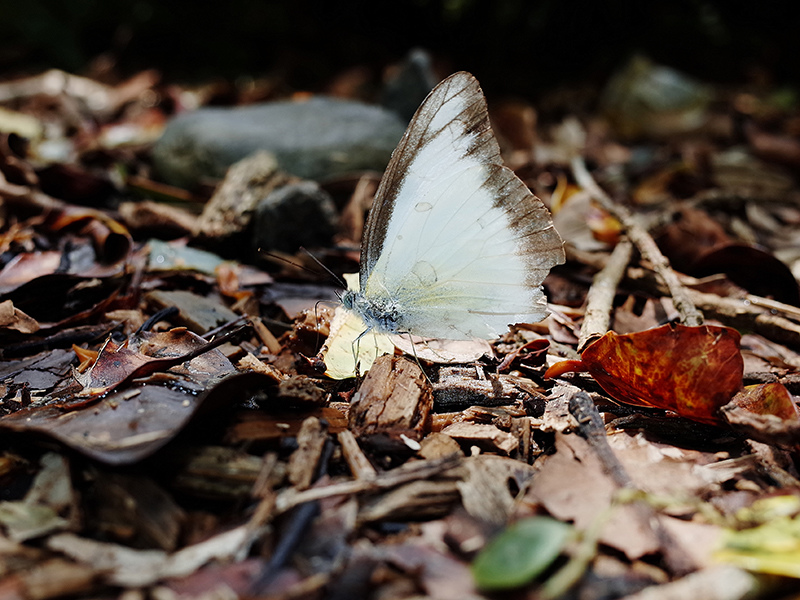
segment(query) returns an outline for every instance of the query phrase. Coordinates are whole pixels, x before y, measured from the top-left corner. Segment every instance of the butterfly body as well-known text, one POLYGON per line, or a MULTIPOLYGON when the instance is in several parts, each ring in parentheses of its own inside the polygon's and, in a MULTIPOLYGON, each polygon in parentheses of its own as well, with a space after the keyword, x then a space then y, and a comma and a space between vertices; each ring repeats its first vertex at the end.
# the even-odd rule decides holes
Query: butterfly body
POLYGON ((552 266, 564 261, 562 242, 553 226, 548 210, 509 169, 502 165, 498 146, 490 127, 485 100, 476 79, 463 71, 441 82, 421 105, 394 153, 379 187, 366 227, 362 246, 359 291, 346 291, 342 299, 345 307, 359 314, 370 329, 385 333, 404 333, 454 340, 497 337, 512 323, 542 320, 546 314, 546 303, 540 284, 552 266))

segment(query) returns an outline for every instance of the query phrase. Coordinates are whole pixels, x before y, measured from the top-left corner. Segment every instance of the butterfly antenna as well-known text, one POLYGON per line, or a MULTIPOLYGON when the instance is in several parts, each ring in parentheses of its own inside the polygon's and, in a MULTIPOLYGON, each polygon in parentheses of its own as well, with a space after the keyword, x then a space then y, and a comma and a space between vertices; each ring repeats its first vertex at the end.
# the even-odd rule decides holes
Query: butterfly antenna
MULTIPOLYGON (((262 251, 260 254, 276 261, 282 262, 299 269, 315 275, 321 275, 318 271, 313 270, 301 263, 292 260, 284 256, 270 252, 262 251)), ((304 247, 300 247, 300 250, 304 252, 325 272, 341 286, 346 289, 347 287, 346 283, 326 266, 309 251, 304 247)))
POLYGON ((342 288, 347 289, 347 285, 346 282, 332 271, 318 259, 309 251, 304 247, 300 246, 300 250, 304 252, 337 282, 342 288))

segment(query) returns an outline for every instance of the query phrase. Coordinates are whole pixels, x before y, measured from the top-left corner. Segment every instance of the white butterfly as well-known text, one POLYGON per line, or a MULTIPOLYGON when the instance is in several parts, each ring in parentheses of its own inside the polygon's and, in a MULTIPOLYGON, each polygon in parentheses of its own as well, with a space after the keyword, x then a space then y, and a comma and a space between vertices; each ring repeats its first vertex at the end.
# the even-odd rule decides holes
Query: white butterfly
POLYGON ((435 87, 417 111, 391 159, 376 194, 363 236, 358 291, 346 291, 341 298, 345 307, 357 313, 370 330, 385 333, 408 333, 424 337, 460 340, 473 338, 492 339, 507 330, 508 324, 539 321, 547 315, 546 302, 540 285, 552 266, 564 262, 563 242, 554 228, 549 211, 502 162, 499 147, 490 127, 485 99, 476 79, 470 73, 462 72, 453 74, 435 87))

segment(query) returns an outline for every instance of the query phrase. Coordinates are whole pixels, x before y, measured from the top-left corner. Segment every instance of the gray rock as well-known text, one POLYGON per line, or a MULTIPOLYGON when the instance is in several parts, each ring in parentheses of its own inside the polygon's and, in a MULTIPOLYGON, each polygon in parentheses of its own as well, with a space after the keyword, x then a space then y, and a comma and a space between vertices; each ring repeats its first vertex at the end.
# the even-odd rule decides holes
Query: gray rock
POLYGON ((613 75, 602 94, 601 103, 604 112, 618 133, 628 138, 647 137, 663 138, 696 130, 707 121, 709 105, 713 99, 713 93, 710 87, 672 68, 657 64, 642 56, 634 56, 625 67, 613 75))
POLYGON ((283 170, 306 179, 322 179, 352 171, 384 169, 405 128, 402 119, 389 110, 359 102, 322 97, 315 97, 305 101, 282 101, 240 108, 204 108, 179 116, 169 123, 153 150, 155 168, 167 182, 184 187, 191 187, 204 178, 221 178, 230 165, 259 150, 266 150, 274 154, 283 170))
POLYGON ((288 184, 269 193, 256 207, 253 228, 252 241, 255 252, 273 249, 293 253, 301 246, 317 246, 329 244, 336 230, 337 214, 335 205, 328 193, 323 190, 313 181, 302 181, 288 184))

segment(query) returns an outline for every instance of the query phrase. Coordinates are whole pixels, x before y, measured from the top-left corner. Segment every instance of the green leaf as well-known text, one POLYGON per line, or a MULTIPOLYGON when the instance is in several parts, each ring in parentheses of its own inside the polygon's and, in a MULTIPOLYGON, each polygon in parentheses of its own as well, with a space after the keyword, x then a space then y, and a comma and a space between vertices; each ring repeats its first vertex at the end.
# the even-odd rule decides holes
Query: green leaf
POLYGON ((496 590, 518 587, 527 583, 539 575, 553 563, 560 553, 571 535, 572 527, 549 517, 531 517, 517 522, 509 527, 490 542, 478 555, 472 565, 472 572, 477 586, 484 590, 496 590))

